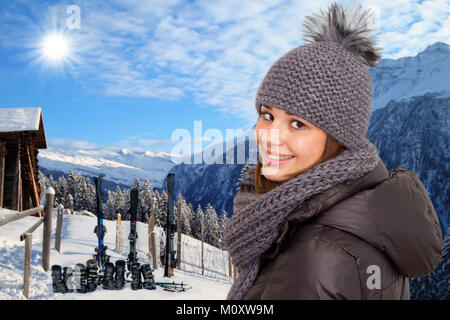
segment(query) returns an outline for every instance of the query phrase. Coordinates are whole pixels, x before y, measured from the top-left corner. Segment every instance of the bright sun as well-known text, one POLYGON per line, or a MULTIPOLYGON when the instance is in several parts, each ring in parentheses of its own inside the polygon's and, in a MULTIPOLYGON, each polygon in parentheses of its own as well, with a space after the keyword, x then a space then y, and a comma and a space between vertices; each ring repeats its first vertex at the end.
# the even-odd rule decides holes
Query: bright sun
POLYGON ((42 53, 43 57, 53 62, 59 62, 69 55, 70 50, 68 41, 63 35, 56 33, 51 33, 46 36, 43 40, 41 45, 42 53))

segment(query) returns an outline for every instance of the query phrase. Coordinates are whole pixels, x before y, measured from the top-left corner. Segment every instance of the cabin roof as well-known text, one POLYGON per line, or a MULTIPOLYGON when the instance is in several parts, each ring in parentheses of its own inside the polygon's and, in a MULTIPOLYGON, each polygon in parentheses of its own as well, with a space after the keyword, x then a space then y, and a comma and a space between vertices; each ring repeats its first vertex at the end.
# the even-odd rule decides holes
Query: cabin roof
POLYGON ((47 148, 43 123, 41 107, 35 107, 33 108, 0 108, 0 139, 7 137, 11 137, 14 133, 26 132, 30 132, 33 137, 36 148, 43 149, 47 148))

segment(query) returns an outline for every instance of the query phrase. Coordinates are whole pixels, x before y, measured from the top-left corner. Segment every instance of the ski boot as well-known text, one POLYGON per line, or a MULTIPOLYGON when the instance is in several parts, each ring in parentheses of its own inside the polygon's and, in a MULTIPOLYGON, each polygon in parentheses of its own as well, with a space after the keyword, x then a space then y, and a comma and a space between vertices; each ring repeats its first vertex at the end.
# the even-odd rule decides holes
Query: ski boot
POLYGON ((141 271, 143 278, 143 288, 150 290, 152 290, 156 289, 156 285, 154 279, 154 275, 153 277, 151 266, 148 264, 143 264, 141 267, 140 271, 141 271))
POLYGON ((63 270, 63 280, 69 294, 73 292, 73 281, 72 283, 73 275, 73 271, 71 267, 64 267, 63 270))
POLYGON ((78 293, 86 293, 87 291, 87 286, 86 269, 84 265, 80 263, 75 265, 75 269, 74 273, 75 279, 75 286, 78 293))
POLYGON ((114 274, 115 268, 113 263, 109 262, 108 261, 105 265, 105 269, 103 278, 102 283, 102 285, 103 289, 110 290, 114 290, 115 288, 114 274))
POLYGON ((56 293, 66 293, 67 289, 63 280, 61 266, 57 265, 53 265, 51 269, 52 269, 51 274, 52 278, 52 282, 53 292, 56 293))
MULTIPOLYGON (((107 233, 107 229, 105 225, 102 225, 102 232, 101 237, 102 235, 101 239, 103 240, 106 233, 107 233)), ((98 230, 98 226, 96 225, 94 229, 94 233, 98 236, 97 234, 98 230)))
POLYGON ((87 292, 92 292, 96 290, 98 282, 99 275, 98 274, 98 268, 97 263, 95 260, 91 259, 86 262, 86 266, 87 266, 86 270, 87 274, 87 292))
POLYGON ((125 260, 118 260, 116 261, 115 270, 115 286, 117 290, 122 290, 125 285, 125 272, 126 264, 125 260))
POLYGON ((132 279, 131 286, 132 290, 137 290, 142 288, 141 276, 140 269, 140 264, 138 263, 136 263, 131 265, 131 271, 132 279))

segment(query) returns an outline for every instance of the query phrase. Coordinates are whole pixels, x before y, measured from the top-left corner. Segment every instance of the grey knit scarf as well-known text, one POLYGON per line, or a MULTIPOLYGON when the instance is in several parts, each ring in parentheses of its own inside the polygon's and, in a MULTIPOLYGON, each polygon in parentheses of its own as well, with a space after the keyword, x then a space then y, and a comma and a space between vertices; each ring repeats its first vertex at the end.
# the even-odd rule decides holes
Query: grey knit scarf
POLYGON ((224 238, 224 244, 231 256, 232 261, 238 270, 238 276, 228 294, 227 299, 234 300, 241 300, 251 287, 259 272, 263 254, 268 250, 276 239, 279 232, 279 228, 288 215, 313 195, 323 192, 337 184, 358 179, 373 170, 381 160, 377 149, 368 139, 364 137, 359 147, 348 149, 339 155, 315 166, 303 172, 268 192, 257 197, 251 195, 252 199, 249 205, 234 212, 231 220, 225 231, 224 238))

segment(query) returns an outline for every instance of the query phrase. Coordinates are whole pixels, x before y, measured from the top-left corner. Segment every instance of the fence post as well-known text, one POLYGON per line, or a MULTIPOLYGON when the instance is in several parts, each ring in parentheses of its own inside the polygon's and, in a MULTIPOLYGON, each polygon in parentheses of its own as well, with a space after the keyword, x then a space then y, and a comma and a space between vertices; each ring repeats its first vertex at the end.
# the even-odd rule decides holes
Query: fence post
POLYGON ((148 224, 150 238, 150 242, 149 244, 151 251, 153 265, 153 269, 156 270, 158 269, 157 254, 157 248, 156 233, 154 230, 154 224, 156 220, 155 202, 152 202, 151 207, 151 211, 149 221, 148 220, 149 226, 148 224))
POLYGON ((117 214, 116 231, 116 250, 119 251, 120 251, 120 242, 121 224, 121 213, 117 214))
POLYGON ((182 213, 182 203, 181 199, 179 199, 178 204, 178 225, 177 244, 177 268, 179 269, 181 265, 181 259, 182 241, 182 233, 181 229, 182 225, 182 218, 183 220, 182 213))
POLYGON ((29 286, 30 272, 31 258, 32 240, 32 236, 31 232, 26 234, 25 243, 25 247, 24 268, 24 273, 23 290, 23 294, 28 300, 29 294, 29 286))
POLYGON ((205 216, 201 215, 201 261, 202 275, 204 275, 204 217, 205 216))
POLYGON ((153 266, 154 270, 158 269, 157 255, 156 244, 157 243, 156 238, 156 232, 154 231, 153 230, 151 234, 152 252, 153 266))
POLYGON ((6 151, 6 142, 4 142, 0 141, 0 207, 4 207, 3 206, 4 183, 6 174, 5 171, 6 151))
POLYGON ((153 267, 156 271, 157 267, 156 250, 156 234, 154 231, 154 226, 153 219, 154 218, 150 217, 147 222, 148 224, 148 258, 150 259, 151 256, 153 267))
POLYGON ((228 254, 228 264, 229 276, 231 279, 232 275, 232 268, 231 257, 229 253, 228 254))
POLYGON ((149 218, 148 219, 148 236, 149 256, 149 260, 151 255, 151 257, 153 265, 153 269, 154 267, 155 271, 158 267, 156 255, 156 234, 154 231, 154 227, 153 218, 151 217, 149 218))
POLYGON ((58 205, 57 216, 57 222, 55 240, 55 248, 60 254, 61 252, 61 236, 62 230, 63 218, 64 206, 61 204, 58 205))
POLYGON ((69 210, 70 211, 69 213, 70 215, 74 215, 74 211, 73 198, 71 194, 68 194, 67 198, 66 199, 66 206, 69 210))
POLYGON ((54 201, 55 191, 52 187, 48 187, 46 191, 45 197, 44 218, 43 238, 42 257, 42 264, 44 271, 49 271, 50 259, 51 234, 52 230, 52 213, 54 201))

